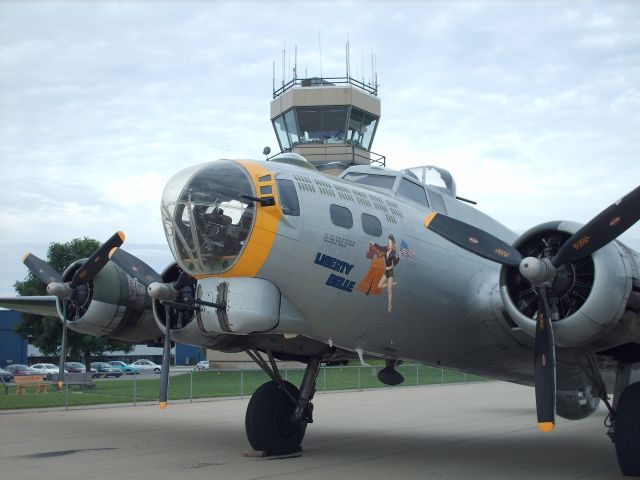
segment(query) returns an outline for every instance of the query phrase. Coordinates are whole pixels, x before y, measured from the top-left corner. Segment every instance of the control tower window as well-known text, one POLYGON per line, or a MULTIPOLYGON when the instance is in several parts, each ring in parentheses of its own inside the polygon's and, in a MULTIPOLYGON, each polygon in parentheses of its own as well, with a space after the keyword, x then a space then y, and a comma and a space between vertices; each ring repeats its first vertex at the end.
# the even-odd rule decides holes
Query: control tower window
POLYGON ((376 187, 391 190, 395 182, 396 178, 395 176, 384 175, 363 173, 351 172, 343 176, 342 179, 352 182, 376 187))
POLYGON ((274 127, 279 141, 281 145, 282 149, 289 149, 291 146, 288 135, 284 117, 280 116, 273 120, 274 127))
POLYGON ((301 143, 344 143, 344 139, 347 113, 347 107, 335 106, 337 107, 301 107, 297 108, 297 116, 301 143))
POLYGON ((414 183, 408 180, 403 178, 397 191, 398 194, 426 207, 429 207, 429 205, 424 187, 414 183))
POLYGON ((374 116, 364 111, 354 107, 351 110, 351 114, 349 120, 349 125, 347 133, 347 143, 351 144, 369 151, 377 123, 377 118, 374 116))
POLYGON ((300 138, 298 126, 294 110, 290 108, 290 110, 286 112, 284 116, 292 147, 294 147, 300 143, 300 138))

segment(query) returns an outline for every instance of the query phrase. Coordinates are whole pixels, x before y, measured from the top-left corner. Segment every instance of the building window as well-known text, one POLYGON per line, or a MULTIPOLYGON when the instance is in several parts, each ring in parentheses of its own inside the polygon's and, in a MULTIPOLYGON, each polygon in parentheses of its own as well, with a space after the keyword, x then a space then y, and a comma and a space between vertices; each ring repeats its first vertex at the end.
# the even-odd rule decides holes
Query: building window
POLYGON ((374 216, 367 214, 363 213, 361 216, 362 225, 364 232, 368 234, 379 238, 382 234, 382 227, 379 219, 374 216))
POLYGON ((347 134, 347 143, 368 150, 370 149, 371 144, 376 127, 377 121, 377 117, 357 108, 353 107, 351 110, 347 134))
POLYGON ((274 128, 282 150, 288 150, 291 146, 287 132, 285 121, 283 116, 279 116, 273 120, 274 128))
POLYGON ((283 179, 276 179, 276 183, 278 188, 280 202, 283 214, 290 216, 299 216, 300 214, 299 201, 294 184, 291 180, 283 179))
MULTIPOLYGON (((347 114, 347 106, 328 107, 297 107, 296 109, 300 143, 345 143, 345 134, 347 114)), ((287 124, 290 122, 287 117, 287 124)))
POLYGON ((428 208, 429 205, 424 187, 416 184, 408 180, 403 178, 397 191, 398 194, 411 200, 419 204, 428 208))
POLYGON ((332 204, 330 207, 330 214, 332 222, 334 225, 348 229, 352 228, 353 224, 353 219, 352 214, 349 209, 336 205, 332 204))

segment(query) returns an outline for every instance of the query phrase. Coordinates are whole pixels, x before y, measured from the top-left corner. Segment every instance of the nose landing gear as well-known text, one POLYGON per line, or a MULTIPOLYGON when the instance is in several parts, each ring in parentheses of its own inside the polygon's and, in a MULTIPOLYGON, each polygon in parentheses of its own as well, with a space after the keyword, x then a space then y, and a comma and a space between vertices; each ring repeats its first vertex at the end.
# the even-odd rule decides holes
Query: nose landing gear
POLYGON ((289 382, 282 379, 272 354, 268 351, 269 365, 257 351, 247 351, 250 357, 270 376, 272 380, 261 385, 253 394, 248 405, 245 418, 245 429, 250 445, 254 450, 264 452, 268 456, 293 454, 301 450, 301 444, 306 431, 307 424, 313 422, 312 414, 313 408, 311 401, 315 392, 315 382, 320 366, 320 358, 311 358, 308 362, 300 389, 289 382))

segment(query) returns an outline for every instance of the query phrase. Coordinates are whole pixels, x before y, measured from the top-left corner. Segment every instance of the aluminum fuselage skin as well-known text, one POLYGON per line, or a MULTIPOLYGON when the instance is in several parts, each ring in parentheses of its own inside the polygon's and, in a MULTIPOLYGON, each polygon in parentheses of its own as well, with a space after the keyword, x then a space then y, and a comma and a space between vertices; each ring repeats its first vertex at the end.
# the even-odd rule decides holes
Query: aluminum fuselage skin
MULTIPOLYGON (((271 162, 252 162, 269 171, 275 178, 292 180, 296 186, 300 207, 300 216, 280 215, 269 254, 254 276, 274 282, 282 295, 300 314, 302 321, 288 322, 283 320, 266 334, 298 334, 332 346, 382 357, 402 359, 443 366, 517 382, 530 383, 532 372, 532 340, 518 341, 508 332, 509 328, 499 319, 500 297, 498 291, 499 265, 462 250, 425 228, 424 219, 432 210, 392 192, 336 179, 308 169, 271 162), (398 264, 394 267, 392 311, 388 312, 388 293, 386 288, 378 289, 379 277, 370 274, 373 260, 367 257, 371 242, 385 247, 390 233, 395 239, 398 264), (351 228, 336 227, 330 216, 331 204, 349 209, 354 220, 351 228), (380 221, 382 232, 377 236, 366 234, 362 226, 362 214, 374 216, 380 221)), ((510 243, 517 238, 513 232, 471 206, 433 188, 444 199, 446 214, 476 226, 510 243)), ((276 206, 261 207, 261 214, 269 214, 268 209, 280 209, 280 201, 276 195, 276 206)), ((176 331, 174 338, 179 341, 188 341, 176 331)))

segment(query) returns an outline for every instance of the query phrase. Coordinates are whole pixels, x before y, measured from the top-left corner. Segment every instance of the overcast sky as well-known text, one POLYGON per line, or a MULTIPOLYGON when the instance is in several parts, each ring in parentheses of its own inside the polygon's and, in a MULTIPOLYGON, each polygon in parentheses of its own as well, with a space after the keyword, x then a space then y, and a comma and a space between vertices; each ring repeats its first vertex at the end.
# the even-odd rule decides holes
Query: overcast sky
MULTIPOLYGON (((20 258, 27 249, 44 258, 48 243, 86 236, 105 241, 116 229, 125 231, 127 248, 161 270, 171 259, 160 224, 159 201, 165 182, 177 171, 192 164, 222 158, 261 158, 263 146, 278 147, 269 119, 273 59, 280 83, 283 45, 287 48, 287 67, 297 44, 299 72, 314 76, 342 76, 346 38, 351 43, 352 75, 370 80, 372 52, 376 60, 383 114, 372 149, 386 156, 388 166, 397 169, 432 163, 450 170, 457 182, 459 195, 476 200, 479 208, 519 233, 543 221, 562 219, 584 222, 640 183, 640 1, 560 2, 429 2, 387 1, 352 2, 98 1, 20 1, 0 3, 0 296, 13 295, 12 283, 28 273, 20 258)), ((627 244, 640 251, 640 225, 621 237, 627 244)))

